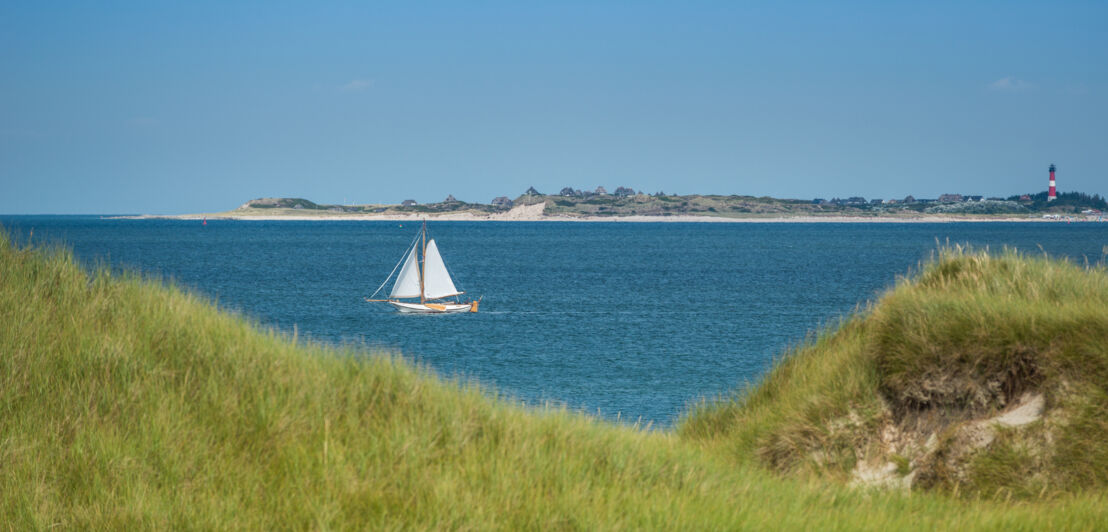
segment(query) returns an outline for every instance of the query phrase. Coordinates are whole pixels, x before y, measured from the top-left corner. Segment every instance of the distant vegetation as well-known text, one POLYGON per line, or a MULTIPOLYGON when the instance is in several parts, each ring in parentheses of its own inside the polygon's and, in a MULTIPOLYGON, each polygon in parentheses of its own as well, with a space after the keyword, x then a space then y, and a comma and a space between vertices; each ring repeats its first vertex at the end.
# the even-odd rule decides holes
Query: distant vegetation
MULTIPOLYGON (((1108 211, 1108 202, 1098 194, 1091 195, 1079 192, 1058 192, 1054 201, 1048 201, 1048 193, 1044 191, 1036 194, 1029 194, 1030 200, 1026 206, 1031 210, 1037 212, 1064 212, 1077 213, 1087 209, 1095 209, 1103 212, 1108 211)), ((1009 201, 1020 201, 1020 196, 1010 196, 1009 201)))
POLYGON ((503 211, 508 209, 486 204, 475 204, 458 201, 447 201, 430 204, 418 204, 413 202, 409 205, 344 205, 318 204, 302 198, 262 198, 249 201, 228 214, 244 214, 252 211, 264 214, 276 214, 303 215, 307 214, 326 215, 353 214, 394 214, 471 212, 488 214, 503 211))
POLYGON ((981 200, 965 202, 935 204, 925 208, 922 212, 930 214, 1013 214, 1030 212, 1030 208, 1016 201, 981 200))
POLYGON ((317 210, 325 208, 309 200, 301 198, 263 198, 265 199, 252 200, 241 208, 276 209, 300 209, 317 210))
POLYGON ((0 233, 0 523, 11 529, 285 529, 840 529, 1095 529, 1107 522, 1108 406, 1108 330, 1106 272, 1035 258, 947 252, 916 279, 904 282, 870 309, 786 357, 760 386, 729 401, 700 406, 672 433, 615 425, 556 408, 527 408, 467 382, 445 381, 390 354, 321 346, 261 327, 177 288, 104 269, 86 273, 68 252, 17 247, 0 233), (1028 393, 1045 395, 1045 414, 1025 427, 996 430, 985 447, 967 446, 960 428, 1012 406, 1028 393), (918 494, 847 487, 858 462, 890 463, 896 479, 914 475, 918 494), (933 427, 939 437, 926 453, 911 445, 933 427))
POLYGON ((1087 210, 1108 211, 1108 202, 1099 196, 1075 192, 1059 193, 1056 201, 1046 202, 1046 193, 986 199, 979 196, 944 195, 938 199, 925 199, 869 200, 859 197, 805 200, 747 196, 643 194, 626 187, 617 187, 615 195, 604 192, 586 192, 567 187, 556 195, 543 194, 533 188, 513 200, 500 196, 492 204, 460 202, 451 196, 442 202, 422 204, 409 200, 401 204, 341 205, 318 204, 302 198, 265 198, 252 200, 226 215, 275 214, 329 216, 347 214, 381 214, 392 215, 466 213, 485 215, 507 212, 512 206, 545 203, 545 215, 570 217, 665 216, 688 215, 722 217, 830 216, 851 216, 916 217, 921 215, 1030 216, 1040 213, 1063 214, 1079 214, 1087 210))
POLYGON ((515 200, 515 204, 530 205, 546 202, 545 214, 549 215, 574 216, 659 216, 689 215, 720 216, 783 215, 787 214, 808 215, 841 210, 823 208, 808 201, 775 199, 766 197, 703 195, 689 195, 683 196, 659 194, 653 195, 640 194, 626 195, 597 195, 577 196, 565 195, 551 196, 538 194, 521 196, 515 200))

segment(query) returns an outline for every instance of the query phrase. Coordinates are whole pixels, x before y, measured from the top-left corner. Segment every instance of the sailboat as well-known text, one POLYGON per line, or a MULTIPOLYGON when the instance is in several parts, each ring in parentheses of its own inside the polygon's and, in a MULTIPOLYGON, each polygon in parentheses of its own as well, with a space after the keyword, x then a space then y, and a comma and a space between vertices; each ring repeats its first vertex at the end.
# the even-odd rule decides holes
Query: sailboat
POLYGON ((401 268, 387 299, 372 299, 392 279, 392 272, 373 295, 365 300, 369 302, 386 302, 402 313, 448 313, 477 312, 480 300, 461 302, 456 298, 465 292, 457 290, 444 262, 434 239, 429 239, 425 220, 420 231, 401 260, 393 270, 401 268), (404 300, 412 300, 418 297, 418 302, 404 300), (446 299, 454 298, 453 302, 446 299))

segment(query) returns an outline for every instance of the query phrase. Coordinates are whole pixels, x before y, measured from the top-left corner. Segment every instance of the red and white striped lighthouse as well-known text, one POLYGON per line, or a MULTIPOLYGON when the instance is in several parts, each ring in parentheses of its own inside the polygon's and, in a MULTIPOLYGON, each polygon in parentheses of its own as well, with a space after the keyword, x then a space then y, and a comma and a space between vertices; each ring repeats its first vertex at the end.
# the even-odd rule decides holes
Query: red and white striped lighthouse
POLYGON ((1051 164, 1049 168, 1049 187, 1047 201, 1054 201, 1056 197, 1055 165, 1051 164))

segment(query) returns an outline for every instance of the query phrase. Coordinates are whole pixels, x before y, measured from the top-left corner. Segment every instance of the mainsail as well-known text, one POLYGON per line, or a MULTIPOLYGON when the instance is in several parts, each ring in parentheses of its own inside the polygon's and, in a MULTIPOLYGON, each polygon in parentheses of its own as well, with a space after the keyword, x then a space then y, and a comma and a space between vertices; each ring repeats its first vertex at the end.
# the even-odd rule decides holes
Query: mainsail
POLYGON ((424 256, 424 296, 428 299, 437 299, 461 294, 456 288, 448 272, 436 244, 433 239, 428 242, 424 256))
POLYGON ((417 249, 417 245, 413 245, 406 259, 394 285, 390 297, 393 298, 409 298, 420 297, 420 285, 418 261, 416 255, 417 249))
POLYGON ((476 313, 481 299, 471 301, 444 300, 462 294, 455 285, 446 267, 435 240, 428 238, 425 223, 400 262, 392 270, 381 285, 366 301, 373 302, 386 302, 402 313, 441 314, 466 313, 476 313), (388 299, 373 299, 392 279, 398 267, 401 271, 396 276, 390 295, 388 299), (406 301, 401 299, 418 298, 418 302, 406 301))

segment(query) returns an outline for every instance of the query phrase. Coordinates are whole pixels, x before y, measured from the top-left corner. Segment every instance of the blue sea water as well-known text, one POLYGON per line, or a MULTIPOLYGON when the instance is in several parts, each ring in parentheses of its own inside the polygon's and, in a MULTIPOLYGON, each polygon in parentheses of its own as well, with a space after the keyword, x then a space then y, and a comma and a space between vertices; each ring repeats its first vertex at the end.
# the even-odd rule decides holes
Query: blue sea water
POLYGON ((609 417, 670 427, 691 402, 727 393, 759 378, 778 354, 874 297, 931 255, 938 242, 966 243, 998 249, 1007 246, 1092 262, 1101 260, 1108 244, 1108 223, 912 223, 908 224, 435 222, 429 226, 460 289, 484 298, 479 313, 441 316, 398 314, 386 305, 364 302, 394 267, 418 229, 415 223, 380 222, 224 221, 123 220, 86 216, 0 216, 0 223, 20 241, 33 230, 33 240, 65 243, 87 265, 101 261, 174 281, 268 325, 325 343, 365 345, 395 350, 446 375, 474 379, 528 403, 554 402, 609 417))

